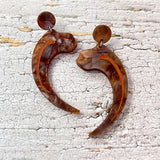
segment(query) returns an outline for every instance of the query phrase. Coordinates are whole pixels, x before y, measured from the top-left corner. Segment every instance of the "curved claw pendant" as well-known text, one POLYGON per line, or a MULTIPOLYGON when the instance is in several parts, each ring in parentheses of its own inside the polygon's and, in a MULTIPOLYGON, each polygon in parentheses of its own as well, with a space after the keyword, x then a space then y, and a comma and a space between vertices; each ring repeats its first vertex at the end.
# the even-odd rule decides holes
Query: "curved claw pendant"
POLYGON ((49 30, 39 41, 36 46, 33 53, 32 62, 32 70, 34 79, 39 89, 42 93, 51 103, 60 108, 66 111, 73 113, 79 113, 79 110, 69 105, 59 98, 52 88, 49 82, 48 73, 50 64, 52 61, 58 54, 63 53, 67 53, 71 52, 76 48, 77 44, 77 43, 72 34, 68 33, 59 33, 52 29, 55 24, 55 17, 49 12, 44 12, 39 15, 38 19, 38 23, 41 28, 47 30, 49 30))
POLYGON ((93 137, 101 133, 107 129, 115 120, 118 117, 122 110, 126 102, 128 91, 128 82, 126 73, 124 68, 120 60, 115 54, 115 53, 110 50, 105 46, 102 44, 109 40, 111 36, 111 32, 110 28, 104 25, 101 25, 96 27, 93 33, 94 40, 95 39, 98 43, 98 44, 95 48, 82 51, 79 56, 77 60, 77 62, 78 66, 87 71, 96 70, 98 70, 106 75, 107 78, 109 79, 113 89, 113 95, 114 93, 113 99, 113 103, 110 111, 108 115, 104 121, 92 132, 88 136, 93 137))

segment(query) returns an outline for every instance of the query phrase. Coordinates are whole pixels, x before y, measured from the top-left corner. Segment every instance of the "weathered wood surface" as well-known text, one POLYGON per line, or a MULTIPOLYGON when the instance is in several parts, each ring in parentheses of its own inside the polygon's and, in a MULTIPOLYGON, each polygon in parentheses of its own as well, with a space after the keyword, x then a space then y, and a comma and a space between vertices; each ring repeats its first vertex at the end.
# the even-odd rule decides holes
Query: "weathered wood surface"
POLYGON ((142 159, 149 160, 160 160, 160 17, 160 4, 159 0, 64 0, 11 0, 0 0, 0 7, 0 82, 1 86, 0 91, 0 160, 37 160, 41 159, 46 160, 66 160, 70 159, 75 160, 79 159, 98 160, 106 159, 109 160, 127 160, 131 159, 136 160, 142 159), (107 45, 117 54, 124 64, 128 76, 129 84, 129 96, 123 113, 120 117, 105 133, 94 139, 88 137, 88 133, 101 123, 106 114, 102 108, 110 107, 112 103, 112 91, 110 83, 100 72, 86 73, 77 66, 75 61, 78 55, 81 50, 94 47, 95 43, 91 35, 95 26, 101 24, 106 24, 110 26, 113 33, 113 37, 107 45), (45 32, 38 27, 36 20, 39 13, 47 10, 55 14, 57 20, 55 28, 58 31, 69 32, 73 32, 78 42, 78 47, 72 55, 61 55, 54 61, 50 73, 53 87, 62 99, 81 110, 81 115, 72 115, 55 107, 46 99, 45 99, 36 86, 32 77, 31 64, 32 53, 37 42, 45 32))

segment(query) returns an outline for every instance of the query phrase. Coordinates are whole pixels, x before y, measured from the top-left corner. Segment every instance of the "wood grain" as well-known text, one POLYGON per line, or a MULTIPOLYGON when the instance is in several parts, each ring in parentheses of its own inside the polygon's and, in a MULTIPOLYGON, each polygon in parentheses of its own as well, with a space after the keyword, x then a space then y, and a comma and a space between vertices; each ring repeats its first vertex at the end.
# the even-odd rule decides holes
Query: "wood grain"
POLYGON ((26 44, 15 46, 9 46, 10 42, 4 43, 0 43, 0 85, 0 160, 37 160, 41 159, 46 160, 78 160, 100 160, 104 159, 113 160, 137 160, 141 159, 150 160, 159 160, 160 150, 160 71, 160 5, 159 0, 145 0, 141 1, 135 0, 56 0, 25 0, 21 1, 17 0, 12 1, 6 0, 0 2, 0 37, 7 37, 12 40, 16 40, 26 44), (81 110, 81 115, 71 115, 54 107, 41 95, 34 82, 31 67, 31 61, 33 50, 36 44, 45 32, 39 28, 36 22, 38 14, 43 11, 49 11, 55 14, 57 22, 55 28, 58 32, 83 33, 91 33, 95 27, 100 24, 106 24, 111 28, 113 36, 108 45, 122 61, 128 76, 129 93, 126 105, 123 113, 113 126, 100 137, 94 139, 88 138, 88 133, 101 123, 107 114, 105 110, 111 107, 112 101, 112 89, 108 80, 99 72, 86 73, 77 66, 76 61, 80 51, 94 47, 96 44, 91 35, 74 35, 78 42, 78 46, 75 54, 67 55, 59 55, 52 64, 50 76, 54 89, 63 100, 81 110), (28 32, 19 31, 19 28, 25 26, 34 30, 28 32), (47 6, 47 4, 57 4, 54 6, 47 6))

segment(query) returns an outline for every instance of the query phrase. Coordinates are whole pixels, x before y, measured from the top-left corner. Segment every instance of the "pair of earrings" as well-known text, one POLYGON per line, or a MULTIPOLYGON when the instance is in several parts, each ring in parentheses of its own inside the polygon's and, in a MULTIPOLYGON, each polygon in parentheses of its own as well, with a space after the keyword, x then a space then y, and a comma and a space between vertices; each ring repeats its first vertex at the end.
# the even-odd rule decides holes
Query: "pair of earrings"
MULTIPOLYGON (((77 59, 78 66, 84 70, 89 71, 94 70, 98 70, 104 74, 109 79, 113 89, 113 103, 109 113, 105 120, 95 130, 88 135, 91 137, 93 137, 101 133, 109 127, 120 114, 126 102, 128 91, 128 82, 125 70, 121 62, 117 56, 109 49, 103 44, 110 40, 111 35, 111 31, 109 27, 104 25, 100 25, 95 28, 93 33, 93 37, 97 42, 96 47, 82 51, 77 59)), ((38 42, 34 50, 32 60, 32 66, 33 76, 36 83, 39 89, 42 93, 51 103, 60 108, 71 113, 79 113, 79 110, 66 103, 61 99, 57 95, 52 88, 49 82, 48 74, 49 68, 51 62, 58 54, 63 53, 68 53, 73 51, 76 47, 77 43, 75 39, 72 34, 68 33, 62 33, 58 32, 53 29, 56 21, 54 15, 49 12, 42 12, 38 17, 38 23, 41 28, 48 31, 38 42)))

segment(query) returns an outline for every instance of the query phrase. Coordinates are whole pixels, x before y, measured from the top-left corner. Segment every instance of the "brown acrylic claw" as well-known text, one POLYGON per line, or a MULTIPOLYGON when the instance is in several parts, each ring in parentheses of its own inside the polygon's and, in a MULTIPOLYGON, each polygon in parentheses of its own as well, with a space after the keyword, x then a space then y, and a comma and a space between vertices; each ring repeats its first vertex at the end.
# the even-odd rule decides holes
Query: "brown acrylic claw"
POLYGON ((110 111, 108 115, 101 125, 99 125, 94 131, 89 134, 90 137, 93 137, 101 133, 107 129, 115 120, 118 117, 122 110, 126 102, 128 91, 128 82, 126 73, 124 68, 120 60, 115 54, 115 53, 110 50, 105 46, 104 45, 100 46, 99 47, 99 43, 95 48, 82 51, 79 56, 77 60, 77 62, 78 66, 87 71, 96 70, 98 70, 105 74, 108 78, 109 79, 113 89, 113 103, 110 111))
MULTIPOLYGON (((32 62, 32 70, 34 79, 39 89, 42 93, 51 103, 60 108, 66 111, 73 113, 77 113, 81 112, 77 109, 64 102, 64 101, 59 98, 52 88, 49 82, 48 73, 50 64, 52 61, 58 54, 63 53, 67 53, 71 52, 76 48, 77 44, 77 43, 72 34, 66 33, 59 33, 52 29, 50 33, 49 30, 39 41, 36 46, 33 53, 32 62)), ((49 17, 50 19, 46 22, 44 23, 49 24, 53 23, 51 18, 55 18, 54 17, 50 15, 52 13, 47 12, 43 12, 43 14, 41 14, 41 17, 45 16, 49 13, 49 17)), ((41 24, 42 28, 45 26, 44 30, 45 29, 47 28, 45 24, 41 24)))

